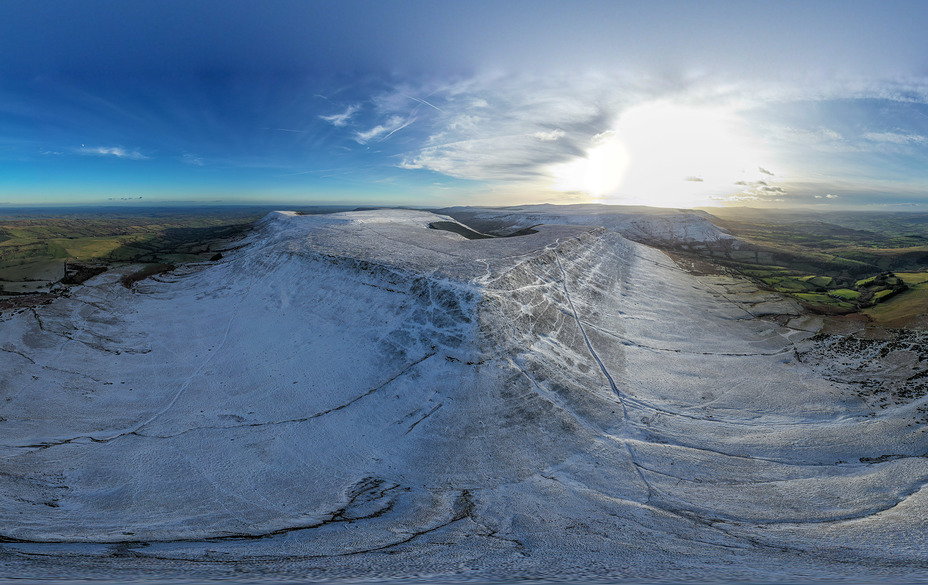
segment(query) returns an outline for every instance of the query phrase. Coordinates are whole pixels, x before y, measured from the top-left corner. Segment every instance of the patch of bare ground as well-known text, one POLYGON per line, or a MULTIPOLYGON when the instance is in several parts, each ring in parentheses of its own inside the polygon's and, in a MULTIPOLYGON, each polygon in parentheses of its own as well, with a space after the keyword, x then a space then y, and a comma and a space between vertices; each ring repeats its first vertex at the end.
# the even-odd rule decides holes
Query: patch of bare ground
POLYGON ((11 296, 0 296, 0 313, 19 309, 35 307, 50 302, 59 296, 57 293, 36 293, 11 296))
POLYGON ((176 266, 169 264, 157 263, 159 264, 149 264, 138 270, 124 276, 120 279, 120 283, 127 288, 131 288, 133 284, 147 278, 173 270, 176 266))
POLYGON ((99 275, 107 270, 107 266, 100 264, 90 264, 77 262, 65 263, 64 267, 65 273, 65 277, 61 279, 60 283, 70 285, 81 284, 93 277, 99 275))
POLYGON ((711 275, 716 276, 730 276, 731 272, 723 267, 699 257, 685 254, 666 249, 661 250, 676 263, 675 264, 683 270, 697 276, 711 275))
POLYGON ((928 331, 928 315, 918 315, 910 320, 908 324, 905 325, 905 328, 913 330, 924 331, 928 331))
POLYGON ((846 335, 862 339, 881 340, 893 339, 896 331, 928 331, 928 315, 919 315, 903 322, 894 323, 890 326, 873 322, 871 318, 861 313, 852 313, 847 315, 826 316, 823 321, 822 334, 831 335, 846 335))
POLYGON ((831 335, 849 335, 861 333, 866 329, 870 319, 865 315, 858 313, 844 315, 824 317, 821 333, 831 335))

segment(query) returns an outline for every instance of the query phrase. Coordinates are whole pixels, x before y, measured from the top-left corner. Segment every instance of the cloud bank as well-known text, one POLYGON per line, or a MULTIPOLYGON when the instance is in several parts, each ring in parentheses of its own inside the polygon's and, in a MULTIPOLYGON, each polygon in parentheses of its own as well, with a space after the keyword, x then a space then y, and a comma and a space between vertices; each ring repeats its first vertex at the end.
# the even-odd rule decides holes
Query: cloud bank
MULTIPOLYGON (((545 76, 489 74, 448 81, 437 78, 416 83, 404 82, 369 95, 367 102, 374 106, 363 114, 356 102, 344 104, 341 113, 319 117, 333 126, 345 129, 353 142, 363 145, 378 144, 399 170, 426 171, 452 178, 536 192, 557 188, 559 171, 571 165, 583 173, 606 173, 620 179, 622 169, 598 170, 609 161, 589 162, 603 144, 613 144, 617 157, 629 138, 620 131, 625 115, 649 108, 655 111, 692 112, 703 121, 717 119, 726 124, 734 120, 742 124, 742 134, 753 133, 780 154, 803 153, 804 157, 759 159, 745 170, 743 179, 732 175, 726 183, 697 165, 674 178, 706 193, 720 184, 712 197, 733 200, 772 200, 806 197, 788 186, 835 162, 834 156, 928 146, 927 132, 913 131, 887 119, 883 128, 873 120, 863 132, 858 121, 869 119, 874 100, 891 104, 928 104, 928 84, 915 78, 878 81, 857 79, 835 80, 811 88, 784 83, 755 84, 706 75, 660 77, 571 73, 545 76), (833 104, 861 104, 845 121, 821 116, 784 118, 779 112, 799 106, 828 112, 833 104), (404 138, 386 148, 387 141, 402 129, 404 138), (731 192, 733 182, 741 189, 731 192)), ((675 141, 673 128, 663 127, 654 135, 669 143, 650 146, 651 151, 669 150, 675 164, 687 157, 673 149, 677 142, 687 145, 699 144, 699 136, 681 136, 675 141)), ((690 159, 701 161, 723 136, 717 136, 690 159)), ((681 118, 680 133, 699 128, 681 118)), ((640 153, 630 152, 629 172, 633 172, 640 153)), ((591 175, 580 183, 606 184, 591 175)), ((845 178, 841 168, 832 169, 836 180, 845 178)), ((617 158, 613 166, 625 164, 617 158)), ((658 164, 648 171, 659 172, 658 164)))

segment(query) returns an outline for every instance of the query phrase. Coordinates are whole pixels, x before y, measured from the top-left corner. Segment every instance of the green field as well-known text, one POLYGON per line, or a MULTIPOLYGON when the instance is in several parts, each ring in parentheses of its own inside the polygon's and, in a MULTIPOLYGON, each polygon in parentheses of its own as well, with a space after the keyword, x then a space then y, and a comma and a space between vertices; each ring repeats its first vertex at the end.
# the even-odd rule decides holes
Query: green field
POLYGON ((736 237, 737 245, 725 241, 707 244, 707 249, 694 252, 728 269, 753 279, 764 288, 791 296, 813 311, 829 314, 860 312, 878 322, 900 323, 926 312, 928 290, 921 285, 928 283, 928 213, 823 212, 762 210, 746 208, 706 208, 713 222, 736 237))
POLYGON ((829 291, 830 296, 836 297, 842 300, 851 301, 856 301, 860 298, 860 294, 857 290, 849 289, 837 289, 829 291))
POLYGON ((928 281, 923 281, 879 304, 861 311, 875 322, 893 327, 899 327, 904 326, 920 316, 928 314, 928 281))
POLYGON ((844 301, 828 294, 816 293, 795 293, 794 296, 808 305, 819 310, 826 313, 833 312, 851 312, 855 311, 857 307, 855 303, 844 301))
POLYGON ((799 279, 816 287, 826 287, 832 284, 834 280, 832 277, 826 276, 813 276, 812 275, 803 277, 799 279))
POLYGON ((900 272, 895 275, 911 286, 928 282, 928 272, 900 272))
MULTIPOLYGON (((72 284, 111 265, 145 264, 129 277, 129 282, 165 270, 184 262, 207 260, 249 231, 254 223, 277 207, 252 205, 199 207, 194 206, 131 208, 109 207, 70 207, 0 208, 0 295, 5 292, 16 295, 47 292, 65 276, 65 266, 70 273, 64 282, 72 284)), ((356 209, 348 206, 299 206, 287 205, 288 209, 304 213, 331 213, 356 209)))
POLYGON ((84 262, 107 265, 116 263, 175 264, 208 258, 227 242, 245 233, 253 223, 268 211, 262 208, 217 208, 206 209, 90 210, 61 210, 58 214, 48 209, 36 214, 12 211, 0 212, 0 284, 4 291, 13 293, 40 292, 63 277, 65 262, 84 262))

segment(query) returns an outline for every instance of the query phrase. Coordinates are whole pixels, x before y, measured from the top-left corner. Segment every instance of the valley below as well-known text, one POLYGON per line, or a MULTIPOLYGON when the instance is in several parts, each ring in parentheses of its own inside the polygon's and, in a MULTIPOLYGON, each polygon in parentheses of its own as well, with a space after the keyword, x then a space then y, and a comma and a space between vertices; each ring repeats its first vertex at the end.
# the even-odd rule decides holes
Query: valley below
MULTIPOLYGON (((661 582, 690 579, 733 581, 918 581, 928 568, 928 339, 913 311, 883 323, 856 311, 811 310, 801 297, 745 277, 740 257, 709 263, 737 238, 699 212, 536 207, 511 209, 377 210, 330 213, 271 212, 241 240, 219 242, 172 267, 126 282, 138 266, 115 266, 40 302, 11 304, 0 316, 0 573, 10 578, 286 580, 477 581, 547 580, 661 582)), ((770 274, 799 268, 783 260, 770 274)))

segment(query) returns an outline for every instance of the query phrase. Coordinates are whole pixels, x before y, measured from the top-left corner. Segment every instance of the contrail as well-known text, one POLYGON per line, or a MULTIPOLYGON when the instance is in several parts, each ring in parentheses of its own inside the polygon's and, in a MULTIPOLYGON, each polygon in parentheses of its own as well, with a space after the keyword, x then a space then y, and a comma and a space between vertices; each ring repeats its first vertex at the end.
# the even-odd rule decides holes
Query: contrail
POLYGON ((268 130, 274 130, 286 132, 297 133, 305 133, 308 131, 304 130, 289 129, 283 128, 274 128, 266 127, 263 129, 268 130))
POLYGON ((380 141, 386 140, 388 138, 398 131, 401 130, 415 122, 417 119, 413 118, 397 128, 396 128, 379 140, 380 141))
POLYGON ((404 94, 400 94, 403 96, 423 104, 433 108, 440 112, 445 113, 442 109, 425 100, 404 94))

